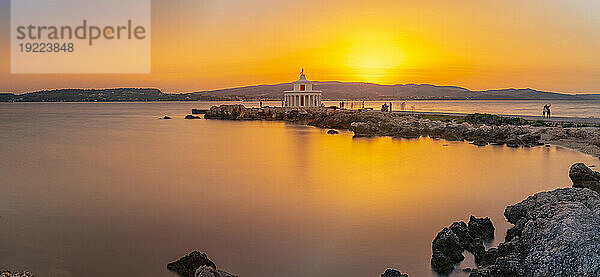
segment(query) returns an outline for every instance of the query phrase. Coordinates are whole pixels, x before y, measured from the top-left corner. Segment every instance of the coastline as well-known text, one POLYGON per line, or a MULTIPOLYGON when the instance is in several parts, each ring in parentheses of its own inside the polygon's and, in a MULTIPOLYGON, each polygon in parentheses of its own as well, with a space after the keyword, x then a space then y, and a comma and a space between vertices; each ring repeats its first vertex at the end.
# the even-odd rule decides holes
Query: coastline
MULTIPOLYGON (((574 133, 596 132, 600 131, 600 118, 565 117, 561 117, 543 118, 539 116, 515 115, 500 114, 496 116, 516 118, 522 118, 528 121, 540 121, 551 124, 557 124, 552 128, 560 128, 563 130, 555 129, 553 130, 554 134, 549 134, 550 129, 543 129, 546 127, 538 127, 542 133, 540 140, 541 143, 570 149, 578 151, 582 153, 598 157, 600 158, 600 148, 596 145, 592 145, 588 142, 576 139, 577 135, 570 135, 574 133), (557 126, 564 123, 571 123, 575 124, 590 125, 583 127, 565 127, 557 126), (571 129, 571 134, 567 131, 571 129)), ((396 113, 404 115, 418 115, 443 116, 464 117, 470 114, 465 113, 455 113, 433 112, 417 112, 397 111, 396 113)))

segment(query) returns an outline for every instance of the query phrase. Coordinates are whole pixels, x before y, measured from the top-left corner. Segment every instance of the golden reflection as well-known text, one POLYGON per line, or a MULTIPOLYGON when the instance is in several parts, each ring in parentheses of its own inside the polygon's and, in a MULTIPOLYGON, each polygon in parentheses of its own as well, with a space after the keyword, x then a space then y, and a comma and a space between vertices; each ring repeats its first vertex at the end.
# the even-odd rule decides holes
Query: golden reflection
POLYGON ((207 252, 224 268, 230 268, 242 276, 372 276, 391 265, 416 276, 430 276, 431 240, 440 229, 456 220, 466 220, 469 215, 491 216, 500 239, 509 226, 502 214, 505 206, 520 201, 532 193, 569 185, 568 168, 574 162, 597 163, 596 158, 568 150, 542 147, 513 149, 501 146, 478 147, 467 143, 428 139, 354 138, 349 131, 329 136, 324 129, 266 121, 183 120, 184 112, 170 121, 155 119, 174 105, 181 111, 189 111, 187 103, 109 104, 53 103, 20 106, 21 112, 7 114, 6 128, 11 135, 3 138, 1 152, 6 157, 0 165, 1 179, 8 185, 0 198, 5 207, 0 224, 9 222, 24 229, 7 228, 6 248, 21 254, 6 256, 7 262, 17 264, 38 260, 49 261, 37 266, 51 268, 61 263, 78 277, 86 274, 77 257, 99 256, 99 276, 107 276, 116 269, 130 275, 168 276, 168 272, 156 273, 156 261, 168 261, 188 249, 198 247, 207 252), (137 252, 122 265, 114 264, 114 256, 130 251, 137 252), (33 128, 21 128, 31 119, 25 115, 43 112, 37 120, 33 128), (145 116, 115 116, 107 120, 107 115, 122 114, 122 110, 133 110, 145 116), (60 250, 67 247, 72 255, 60 250), (22 245, 35 245, 35 250, 22 245))

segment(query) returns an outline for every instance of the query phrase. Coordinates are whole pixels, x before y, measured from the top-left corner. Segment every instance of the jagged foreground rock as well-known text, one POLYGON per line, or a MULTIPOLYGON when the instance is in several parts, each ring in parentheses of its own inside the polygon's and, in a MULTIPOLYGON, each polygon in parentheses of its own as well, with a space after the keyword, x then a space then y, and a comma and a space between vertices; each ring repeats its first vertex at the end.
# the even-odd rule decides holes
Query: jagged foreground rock
POLYGON ((563 188, 552 191, 538 193, 517 204, 505 208, 505 218, 515 226, 507 231, 505 242, 485 252, 483 259, 479 263, 479 268, 470 273, 470 277, 521 276, 600 276, 600 195, 594 190, 598 190, 598 172, 594 172, 583 164, 579 163, 573 165, 569 171, 569 175, 573 182, 573 188, 563 188))
POLYGON ((455 222, 449 227, 445 228, 437 235, 432 244, 433 253, 431 262, 433 269, 442 274, 446 274, 454 270, 454 265, 463 260, 463 251, 467 250, 474 255, 478 268, 471 270, 470 277, 498 277, 521 276, 531 277, 552 276, 600 276, 600 194, 596 191, 599 187, 600 174, 579 163, 572 166, 569 172, 574 187, 557 189, 553 191, 538 193, 517 204, 507 207, 504 214, 507 220, 515 226, 507 231, 504 242, 486 251, 481 240, 493 238, 493 227, 489 218, 481 219, 471 217, 468 225, 463 222, 455 222))
POLYGON ((540 192, 517 204, 507 207, 505 211, 505 216, 509 222, 516 225, 508 231, 504 244, 500 244, 497 249, 490 249, 479 269, 473 271, 470 277, 489 276, 600 276, 600 196, 597 192, 583 188, 564 188, 548 192, 540 192))

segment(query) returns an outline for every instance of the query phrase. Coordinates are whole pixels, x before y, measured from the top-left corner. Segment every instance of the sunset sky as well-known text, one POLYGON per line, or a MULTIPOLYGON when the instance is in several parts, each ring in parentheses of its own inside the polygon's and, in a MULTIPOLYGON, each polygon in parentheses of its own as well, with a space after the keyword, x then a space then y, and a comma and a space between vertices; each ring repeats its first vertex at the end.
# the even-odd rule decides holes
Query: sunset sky
POLYGON ((186 92, 258 84, 268 84, 294 81, 302 67, 310 80, 364 81, 385 84, 408 83, 426 83, 438 85, 455 85, 477 90, 513 87, 520 88, 528 87, 561 92, 600 93, 600 1, 596 0, 510 0, 496 1, 466 0, 433 0, 425 1, 403 0, 347 0, 343 1, 323 0, 286 1, 274 0, 152 0, 152 73, 129 75, 106 74, 102 75, 33 75, 10 74, 9 50, 10 32, 10 0, 0 0, 0 92, 19 92, 50 88, 81 87, 157 87, 166 92, 186 92))

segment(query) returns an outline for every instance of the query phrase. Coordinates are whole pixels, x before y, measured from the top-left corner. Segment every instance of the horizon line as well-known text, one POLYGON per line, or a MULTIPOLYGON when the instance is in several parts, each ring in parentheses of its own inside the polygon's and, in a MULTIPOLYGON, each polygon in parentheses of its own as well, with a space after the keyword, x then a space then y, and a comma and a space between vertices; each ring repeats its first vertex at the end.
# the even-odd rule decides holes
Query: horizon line
MULTIPOLYGON (((21 93, 13 92, 0 92, 3 94, 12 94, 19 95, 44 91, 65 90, 73 89, 86 90, 120 89, 156 89, 165 94, 184 94, 195 93, 212 92, 235 89, 265 86, 273 86, 291 84, 294 82, 286 82, 282 83, 258 84, 252 84, 205 90, 191 90, 175 92, 175 91, 168 92, 158 87, 144 86, 126 86, 104 87, 80 87, 46 88, 22 92, 21 93)), ((498 90, 532 90, 541 92, 565 94, 569 95, 594 94, 600 94, 600 92, 562 92, 550 90, 540 90, 535 88, 527 87, 519 88, 515 87, 493 88, 481 90, 474 90, 464 87, 456 85, 437 85, 429 83, 407 83, 385 84, 381 84, 373 82, 349 81, 338 81, 334 80, 322 81, 315 80, 310 82, 323 83, 334 83, 332 82, 351 84, 365 84, 388 87, 401 85, 402 86, 413 85, 422 86, 449 87, 458 88, 473 92, 482 92, 498 90)))

